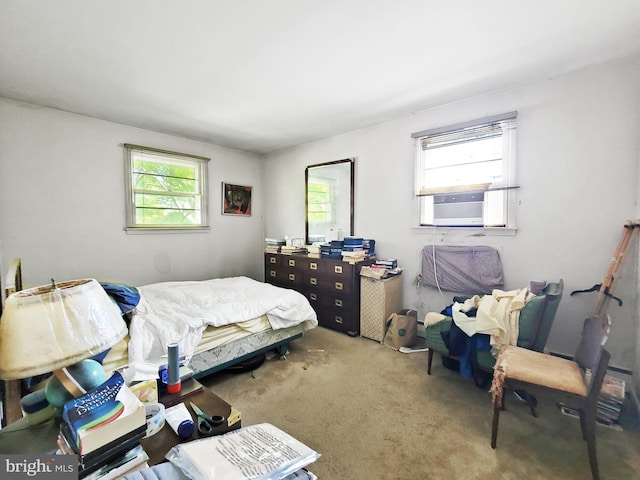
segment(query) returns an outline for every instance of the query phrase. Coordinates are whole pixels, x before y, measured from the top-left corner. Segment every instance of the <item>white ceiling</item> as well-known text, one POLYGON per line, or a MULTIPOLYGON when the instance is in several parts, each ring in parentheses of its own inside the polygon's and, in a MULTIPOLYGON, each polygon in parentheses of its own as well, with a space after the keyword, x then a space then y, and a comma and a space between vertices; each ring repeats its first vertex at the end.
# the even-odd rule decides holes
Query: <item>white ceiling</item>
POLYGON ((0 96, 258 153, 265 153, 383 122, 444 103, 537 80, 640 53, 640 0, 274 0, 0 0, 0 96))

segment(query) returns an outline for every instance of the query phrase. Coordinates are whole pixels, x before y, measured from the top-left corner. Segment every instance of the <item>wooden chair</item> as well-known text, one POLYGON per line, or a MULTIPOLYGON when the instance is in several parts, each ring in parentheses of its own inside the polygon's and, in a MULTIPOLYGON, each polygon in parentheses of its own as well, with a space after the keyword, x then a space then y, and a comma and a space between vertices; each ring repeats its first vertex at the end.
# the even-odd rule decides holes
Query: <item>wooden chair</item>
POLYGON ((571 401, 567 404, 579 412, 580 422, 583 438, 587 443, 588 452, 593 480, 599 480, 599 474, 596 453, 596 441, 595 437, 597 406, 598 399, 611 355, 603 347, 608 336, 610 322, 607 316, 597 316, 585 320, 580 343, 573 361, 514 346, 503 347, 499 354, 494 372, 492 388, 493 398, 493 417, 491 443, 492 448, 496 448, 500 410, 504 408, 504 390, 507 385, 511 388, 526 388, 532 386, 537 386, 570 395, 571 401), (590 371, 591 375, 585 375, 585 371, 590 371))

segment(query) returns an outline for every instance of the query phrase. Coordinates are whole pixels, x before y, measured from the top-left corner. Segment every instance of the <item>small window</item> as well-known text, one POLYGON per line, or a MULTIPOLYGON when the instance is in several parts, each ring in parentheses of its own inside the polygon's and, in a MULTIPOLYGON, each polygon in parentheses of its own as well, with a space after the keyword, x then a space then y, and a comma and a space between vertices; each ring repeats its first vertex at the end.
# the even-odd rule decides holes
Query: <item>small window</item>
POLYGON ((416 173, 416 193, 420 206, 420 226, 472 227, 515 227, 515 174, 516 111, 508 114, 412 134, 416 141, 417 150, 416 173))
POLYGON ((208 158, 127 144, 125 144, 127 229, 138 230, 158 230, 162 229, 183 230, 197 230, 208 229, 207 198, 207 172, 208 158))

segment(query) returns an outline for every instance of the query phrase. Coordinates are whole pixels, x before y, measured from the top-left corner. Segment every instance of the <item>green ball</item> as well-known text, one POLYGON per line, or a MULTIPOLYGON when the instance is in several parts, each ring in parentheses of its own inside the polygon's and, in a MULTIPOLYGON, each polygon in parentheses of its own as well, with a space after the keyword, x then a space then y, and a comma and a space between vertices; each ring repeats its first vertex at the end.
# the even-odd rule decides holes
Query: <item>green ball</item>
MULTIPOLYGON (((94 360, 88 359, 66 368, 70 376, 87 391, 94 389, 106 381, 105 371, 100 363, 94 360)), ((45 391, 45 395, 48 401, 53 407, 60 408, 67 402, 75 398, 72 394, 68 392, 59 380, 53 375, 46 384, 45 391)))

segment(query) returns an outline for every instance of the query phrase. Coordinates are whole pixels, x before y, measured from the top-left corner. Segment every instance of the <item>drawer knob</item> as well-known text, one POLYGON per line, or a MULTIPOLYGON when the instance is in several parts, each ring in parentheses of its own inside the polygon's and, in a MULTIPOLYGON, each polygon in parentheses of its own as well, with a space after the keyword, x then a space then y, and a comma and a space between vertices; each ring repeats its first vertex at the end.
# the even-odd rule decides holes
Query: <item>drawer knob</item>
POLYGON ((276 277, 276 271, 272 270, 270 272, 270 276, 272 277, 276 277))
POLYGON ((289 259, 288 261, 288 265, 292 267, 295 267, 295 259, 289 259))
POLYGON ((288 278, 290 279, 288 280, 295 281, 295 274, 289 274, 288 278))
POLYGON ((342 266, 336 265, 338 266, 334 266, 334 272, 337 274, 342 274, 342 266))
POLYGON ((313 293, 311 293, 310 296, 311 300, 316 301, 317 299, 317 294, 313 293))
POLYGON ((310 284, 315 286, 318 283, 317 278, 313 277, 311 278, 310 279, 310 284))
POLYGON ((269 261, 270 261, 271 264, 275 264, 276 262, 276 257, 270 257, 269 261))
POLYGON ((343 290, 343 283, 341 282, 335 282, 335 286, 336 290, 343 290))
POLYGON ((343 301, 340 299, 335 299, 335 306, 340 307, 344 306, 343 305, 343 301))
POLYGON ((341 324, 343 323, 343 320, 341 316, 335 316, 335 319, 336 323, 341 324))
POLYGON ((318 266, 316 262, 311 262, 310 265, 310 269, 313 270, 317 270, 318 268, 318 266))

